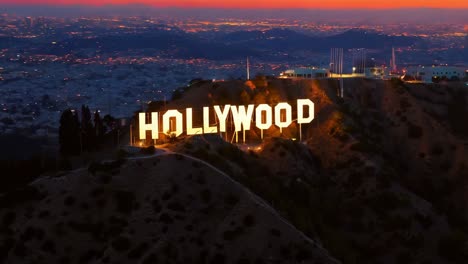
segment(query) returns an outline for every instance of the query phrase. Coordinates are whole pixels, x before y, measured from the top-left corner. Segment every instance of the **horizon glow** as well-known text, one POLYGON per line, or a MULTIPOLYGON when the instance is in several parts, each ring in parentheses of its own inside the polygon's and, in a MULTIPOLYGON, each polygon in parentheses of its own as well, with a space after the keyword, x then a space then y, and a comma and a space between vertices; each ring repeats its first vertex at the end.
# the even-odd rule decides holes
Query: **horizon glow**
POLYGON ((59 5, 63 6, 72 5, 100 6, 111 5, 142 4, 157 7, 199 8, 228 8, 251 9, 263 8, 267 9, 284 8, 292 9, 299 8, 334 9, 387 9, 410 8, 468 8, 468 1, 464 0, 448 0, 444 1, 426 0, 415 0, 411 1, 403 0, 384 1, 366 0, 337 0, 332 2, 328 2, 312 0, 297 0, 292 3, 282 0, 259 0, 255 1, 245 0, 226 0, 222 1, 204 0, 110 0, 104 0, 100 1, 92 0, 47 0, 43 1, 29 0, 0 0, 0 4, 15 5, 59 5))

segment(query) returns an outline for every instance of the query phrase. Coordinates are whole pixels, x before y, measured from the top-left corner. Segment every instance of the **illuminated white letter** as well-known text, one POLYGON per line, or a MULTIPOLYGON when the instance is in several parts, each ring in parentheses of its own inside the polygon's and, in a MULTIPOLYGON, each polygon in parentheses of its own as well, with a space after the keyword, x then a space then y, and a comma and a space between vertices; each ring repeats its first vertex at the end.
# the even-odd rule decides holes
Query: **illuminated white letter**
POLYGON ((186 125, 187 135, 192 135, 201 134, 203 133, 202 128, 193 128, 193 127, 192 108, 187 108, 186 111, 186 125))
POLYGON ((268 129, 271 127, 272 123, 272 109, 269 105, 265 104, 260 104, 256 109, 256 127, 260 129, 268 129), (263 122, 262 117, 263 117, 262 113, 264 112, 266 113, 265 122, 263 122))
POLYGON ((314 103, 309 99, 298 99, 297 102, 297 122, 298 124, 311 123, 314 118, 314 103), (307 118, 304 117, 304 106, 307 106, 309 111, 309 114, 307 118))
POLYGON ((250 125, 253 113, 254 107, 254 104, 248 105, 247 111, 245 107, 246 106, 239 106, 239 110, 238 111, 237 106, 231 106, 231 109, 235 125, 235 131, 242 131, 242 127, 246 130, 250 130, 250 125))
POLYGON ((215 133, 217 133, 217 127, 215 126, 210 126, 209 113, 209 107, 204 107, 203 110, 203 128, 204 134, 215 133))
POLYGON ((139 113, 139 130, 140 140, 142 140, 146 139, 146 130, 150 130, 152 134, 152 139, 158 139, 158 113, 156 112, 152 112, 151 115, 151 122, 150 124, 146 124, 146 113, 139 113))
POLYGON ((289 126, 292 122, 292 107, 288 103, 282 102, 284 103, 278 103, 275 107, 275 125, 279 127, 280 128, 285 128, 289 126), (285 110, 285 121, 282 121, 281 114, 282 110, 285 110))
POLYGON ((176 137, 181 135, 183 131, 183 117, 181 113, 179 111, 175 110, 168 110, 163 116, 163 132, 169 135, 173 133, 174 133, 176 137), (175 118, 176 127, 175 131, 170 131, 171 129, 170 122, 170 118, 175 118))
POLYGON ((225 105, 224 109, 225 110, 221 111, 220 106, 216 105, 214 107, 216 114, 217 115, 220 129, 220 132, 226 132, 226 120, 229 113, 230 107, 230 105, 225 105))

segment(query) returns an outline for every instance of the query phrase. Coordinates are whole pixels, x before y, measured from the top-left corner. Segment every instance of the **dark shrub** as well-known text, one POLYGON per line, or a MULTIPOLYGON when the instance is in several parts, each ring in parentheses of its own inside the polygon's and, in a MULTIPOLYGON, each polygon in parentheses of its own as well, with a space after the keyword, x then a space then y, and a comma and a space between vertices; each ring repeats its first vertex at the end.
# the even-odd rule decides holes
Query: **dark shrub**
POLYGON ((2 225, 5 227, 7 227, 13 223, 15 223, 14 222, 16 218, 16 213, 13 211, 7 211, 9 212, 5 213, 2 219, 2 225))
POLYGON ((270 230, 270 234, 274 236, 279 237, 281 236, 281 231, 277 229, 273 228, 271 229, 270 230))
POLYGON ((432 218, 430 216, 426 216, 419 213, 418 212, 415 216, 415 218, 421 225, 424 229, 426 229, 430 228, 433 222, 432 218))
POLYGON ((46 196, 42 194, 34 187, 29 185, 28 186, 9 192, 8 192, 2 196, 0 196, 0 208, 11 208, 17 205, 30 201, 37 201, 42 199, 46 196))
POLYGON ((131 250, 128 254, 128 258, 133 259, 138 259, 142 257, 148 249, 149 247, 147 243, 141 243, 141 244, 131 250))
POLYGON ((143 148, 140 150, 140 154, 141 153, 145 155, 151 155, 155 153, 155 147, 151 145, 152 146, 145 147, 147 148, 143 148))
POLYGON ((172 101, 177 100, 181 98, 182 98, 183 93, 183 89, 179 88, 179 89, 174 90, 172 94, 172 99, 171 99, 172 101))
POLYGON ((119 252, 123 252, 129 250, 129 249, 131 245, 131 241, 126 237, 120 236, 113 240, 111 244, 114 249, 119 252))
POLYGON ((126 150, 122 149, 119 149, 116 154, 116 159, 118 159, 118 160, 127 158, 129 155, 129 154, 126 150))
POLYGON ((151 264, 158 263, 158 258, 157 254, 153 253, 151 253, 151 254, 145 257, 142 263, 145 264, 151 264))
POLYGON ((255 225, 255 220, 254 216, 249 214, 250 215, 245 216, 243 221, 244 225, 244 226, 249 227, 251 227, 255 225))
POLYGON ((203 189, 205 190, 201 191, 201 195, 202 201, 204 201, 206 203, 210 202, 212 197, 211 192, 209 189, 203 189))
POLYGON ((180 212, 184 212, 185 210, 185 208, 181 203, 177 202, 172 202, 168 204, 167 207, 170 210, 180 212))
POLYGON ((161 214, 161 215, 159 219, 160 221, 166 224, 172 224, 173 222, 173 220, 171 216, 166 213, 165 213, 161 214))
POLYGON ((225 255, 220 253, 218 253, 212 258, 211 263, 214 264, 221 264, 225 263, 225 259, 226 259, 225 255))
POLYGON ((227 204, 231 206, 233 206, 239 202, 239 198, 233 194, 228 194, 228 196, 227 194, 225 198, 224 201, 225 199, 225 204, 227 204))
POLYGON ((126 191, 116 191, 115 195, 115 199, 117 207, 117 211, 123 214, 129 214, 133 209, 133 207, 135 203, 136 198, 134 193, 126 191))
POLYGON ((158 200, 156 199, 155 198, 152 202, 153 210, 156 212, 154 213, 159 213, 161 211, 162 207, 158 200))
POLYGON ((69 206, 73 206, 75 203, 75 198, 72 196, 67 196, 64 201, 64 205, 69 206))
POLYGON ((449 234, 440 238, 438 245, 438 249, 439 255, 443 258, 452 262, 459 263, 464 263, 468 257, 468 253, 466 249, 467 243, 467 239, 466 235, 461 231, 457 231, 449 234))
POLYGON ((408 124, 408 137, 414 139, 418 139, 422 137, 423 133, 423 129, 419 126, 409 123, 408 124))
POLYGON ((52 240, 47 240, 49 241, 44 242, 42 246, 41 245, 41 250, 43 251, 51 254, 55 254, 56 253, 56 249, 55 244, 52 240))
POLYGON ((310 259, 312 255, 311 254, 309 251, 303 248, 299 249, 296 255, 296 260, 298 263, 302 263, 306 260, 310 259))
POLYGON ((436 144, 434 145, 433 145, 430 151, 431 155, 436 156, 440 156, 444 152, 443 148, 440 144, 436 144))
POLYGON ((243 231, 244 230, 240 227, 235 228, 237 229, 231 230, 226 230, 223 234, 223 239, 226 240, 230 241, 235 239, 241 235, 243 231))

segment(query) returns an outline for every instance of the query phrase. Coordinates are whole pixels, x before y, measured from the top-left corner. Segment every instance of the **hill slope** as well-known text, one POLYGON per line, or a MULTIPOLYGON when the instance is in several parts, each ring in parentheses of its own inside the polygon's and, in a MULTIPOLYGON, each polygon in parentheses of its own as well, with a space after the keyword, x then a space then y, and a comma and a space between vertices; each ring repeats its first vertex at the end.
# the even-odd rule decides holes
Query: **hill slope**
POLYGON ((182 143, 175 149, 204 159, 225 171, 268 201, 298 228, 309 236, 321 240, 332 255, 346 263, 462 263, 466 260, 468 232, 466 188, 468 152, 465 146, 468 135, 463 119, 467 112, 467 92, 456 84, 438 85, 408 85, 397 80, 389 81, 358 79, 345 79, 345 99, 337 98, 338 80, 302 80, 296 81, 259 78, 248 82, 207 83, 193 86, 171 105, 203 105, 224 104, 228 97, 231 104, 266 103, 274 105, 278 101, 292 101, 297 98, 310 98, 315 104, 315 119, 311 124, 302 126, 306 145, 290 142, 290 138, 297 138, 298 128, 293 125, 281 134, 277 128, 272 128, 264 134, 283 138, 261 142, 255 129, 247 133, 248 142, 259 142, 261 150, 252 155, 230 149, 229 144, 203 149, 204 143, 182 143))
POLYGON ((336 263, 319 244, 309 239, 280 217, 271 207, 220 171, 201 161, 178 154, 165 154, 159 156, 102 164, 95 164, 88 169, 78 170, 57 178, 42 178, 23 190, 0 197, 2 208, 0 216, 3 220, 0 239, 0 258, 6 263, 25 263, 33 261, 43 263, 246 263, 250 261, 292 263, 336 263))
MULTIPOLYGON (((263 132, 269 137, 262 141, 256 128, 248 131, 247 138, 252 145, 233 145, 217 135, 182 137, 167 145, 167 152, 149 157, 130 157, 126 160, 105 164, 91 164, 89 168, 71 172, 58 177, 45 177, 22 189, 0 196, 1 216, 0 258, 12 262, 25 262, 37 257, 48 263, 68 260, 101 263, 132 262, 153 263, 155 258, 175 262, 258 263, 335 263, 335 258, 345 263, 465 263, 468 256, 468 200, 466 196, 468 127, 466 123, 468 92, 456 84, 432 85, 409 85, 396 80, 389 81, 358 79, 345 79, 345 98, 337 98, 338 80, 285 80, 258 78, 251 81, 210 82, 204 81, 191 85, 166 105, 167 109, 224 104, 275 104, 280 101, 292 102, 298 98, 310 98, 315 104, 315 119, 310 125, 303 125, 303 142, 290 140, 297 137, 299 128, 295 124, 281 132, 273 127, 263 132)), ((202 121, 197 114, 193 124, 198 127, 202 121)), ((151 111, 164 106, 151 104, 151 111)))

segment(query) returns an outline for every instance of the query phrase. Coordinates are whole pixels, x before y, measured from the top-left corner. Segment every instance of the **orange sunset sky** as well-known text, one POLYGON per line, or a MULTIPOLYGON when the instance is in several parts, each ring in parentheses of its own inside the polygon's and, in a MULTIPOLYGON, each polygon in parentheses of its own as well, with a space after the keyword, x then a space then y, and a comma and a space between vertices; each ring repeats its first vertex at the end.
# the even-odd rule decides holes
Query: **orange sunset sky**
POLYGON ((337 0, 333 1, 313 0, 294 0, 290 1, 284 0, 138 0, 136 1, 128 0, 45 0, 41 1, 31 0, 0 0, 0 4, 23 4, 21 5, 38 4, 69 5, 83 4, 90 5, 125 4, 137 3, 165 7, 178 7, 191 8, 202 7, 225 8, 319 8, 330 9, 341 8, 345 9, 364 8, 377 9, 386 8, 422 7, 439 8, 468 8, 468 0, 436 0, 438 1, 430 0, 337 0))

